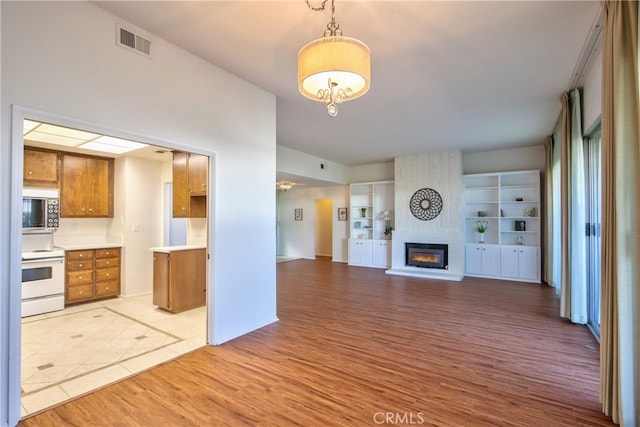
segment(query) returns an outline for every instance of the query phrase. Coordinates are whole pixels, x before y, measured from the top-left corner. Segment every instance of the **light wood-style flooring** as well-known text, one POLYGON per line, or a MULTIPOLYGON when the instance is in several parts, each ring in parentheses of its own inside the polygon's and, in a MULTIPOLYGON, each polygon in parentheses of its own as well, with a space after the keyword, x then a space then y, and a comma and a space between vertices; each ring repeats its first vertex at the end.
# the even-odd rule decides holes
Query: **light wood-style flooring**
POLYGON ((435 425, 440 426, 575 426, 613 425, 601 412, 598 395, 599 357, 597 343, 586 328, 559 318, 559 302, 552 289, 542 285, 469 278, 457 283, 385 275, 383 270, 353 267, 321 259, 293 261, 277 264, 279 322, 217 347, 206 347, 111 386, 22 421, 22 426, 236 426, 240 425, 289 426, 435 425))

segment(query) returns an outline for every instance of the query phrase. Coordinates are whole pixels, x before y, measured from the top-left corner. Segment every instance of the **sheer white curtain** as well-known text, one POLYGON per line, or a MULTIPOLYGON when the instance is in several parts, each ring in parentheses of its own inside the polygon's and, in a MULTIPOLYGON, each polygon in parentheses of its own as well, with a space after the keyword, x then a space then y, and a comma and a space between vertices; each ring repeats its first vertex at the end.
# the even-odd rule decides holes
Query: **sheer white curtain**
POLYGON ((562 99, 560 174, 561 189, 560 193, 561 213, 561 310, 560 315, 575 323, 586 324, 588 319, 587 312, 586 253, 585 218, 585 189, 584 158, 581 117, 581 99, 579 90, 575 89, 569 93, 563 94, 562 99))
POLYGON ((552 240, 551 244, 553 257, 551 269, 552 286, 556 289, 556 294, 560 294, 561 284, 561 244, 562 240, 561 231, 561 222, 562 216, 561 212, 560 181, 560 150, 561 132, 559 122, 555 129, 553 136, 552 159, 552 184, 553 188, 552 197, 552 240))
POLYGON ((587 258, 585 228, 585 195, 584 166, 584 144, 582 138, 582 114, 580 92, 577 88, 569 93, 562 94, 562 141, 560 165, 562 209, 562 281, 560 295, 560 315, 569 319, 573 322, 583 324, 587 323, 587 301, 586 262, 587 258))

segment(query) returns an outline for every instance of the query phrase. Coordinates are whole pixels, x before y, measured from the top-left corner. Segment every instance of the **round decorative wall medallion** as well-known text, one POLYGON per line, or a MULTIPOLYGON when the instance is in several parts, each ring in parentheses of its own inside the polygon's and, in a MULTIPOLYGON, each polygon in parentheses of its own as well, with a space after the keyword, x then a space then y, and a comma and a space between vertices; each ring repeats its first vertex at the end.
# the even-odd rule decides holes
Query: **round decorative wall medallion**
POLYGON ((430 188, 422 188, 414 193, 410 200, 409 206, 412 214, 417 218, 424 221, 436 218, 440 213, 442 209, 442 199, 438 192, 430 188))

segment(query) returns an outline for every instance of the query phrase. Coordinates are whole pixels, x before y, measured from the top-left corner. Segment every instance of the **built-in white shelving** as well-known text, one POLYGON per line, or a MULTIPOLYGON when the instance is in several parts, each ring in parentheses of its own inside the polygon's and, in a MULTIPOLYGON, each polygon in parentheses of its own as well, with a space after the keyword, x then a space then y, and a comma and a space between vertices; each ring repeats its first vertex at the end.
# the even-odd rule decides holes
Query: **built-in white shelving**
POLYGON ((465 232, 465 270, 467 275, 485 277, 493 277, 532 282, 540 282, 540 241, 541 237, 540 204, 540 170, 521 171, 464 175, 464 202, 463 217, 465 232), (481 237, 477 230, 477 221, 486 221, 486 233, 481 237))
POLYGON ((384 234, 388 225, 393 228, 394 193, 395 189, 393 181, 377 181, 379 182, 356 183, 350 185, 349 237, 348 256, 350 265, 381 267, 389 267, 391 259, 391 233, 384 234))

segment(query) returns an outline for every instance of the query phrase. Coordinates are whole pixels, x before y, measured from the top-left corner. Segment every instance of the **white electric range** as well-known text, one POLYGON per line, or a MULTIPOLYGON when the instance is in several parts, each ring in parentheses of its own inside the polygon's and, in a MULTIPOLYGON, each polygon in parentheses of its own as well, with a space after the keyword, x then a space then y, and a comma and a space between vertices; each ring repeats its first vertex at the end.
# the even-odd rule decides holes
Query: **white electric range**
POLYGON ((38 232, 36 233, 23 233, 22 272, 21 292, 22 296, 22 317, 30 316, 64 309, 64 265, 65 255, 64 250, 53 246, 53 232, 38 232))

